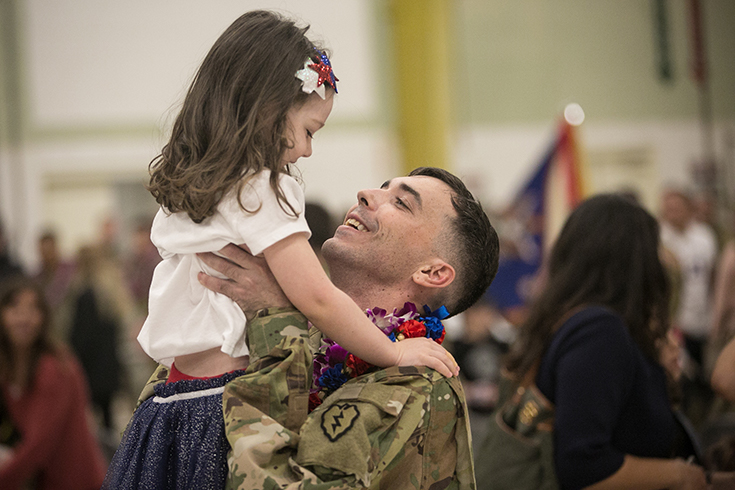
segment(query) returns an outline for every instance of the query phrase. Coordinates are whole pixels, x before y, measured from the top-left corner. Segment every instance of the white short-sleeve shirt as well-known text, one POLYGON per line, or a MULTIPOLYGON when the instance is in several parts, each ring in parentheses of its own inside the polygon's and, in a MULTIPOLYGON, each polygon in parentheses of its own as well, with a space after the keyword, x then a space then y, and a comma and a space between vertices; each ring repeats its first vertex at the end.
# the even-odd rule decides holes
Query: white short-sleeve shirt
POLYGON ((245 244, 253 255, 260 255, 266 248, 293 234, 302 233, 309 237, 310 233, 304 214, 304 196, 302 188, 294 178, 283 174, 279 178, 279 184, 288 202, 298 214, 294 217, 282 208, 269 184, 270 171, 264 170, 247 180, 240 194, 240 199, 246 211, 240 207, 235 189, 221 200, 214 215, 197 224, 182 212, 168 214, 161 208, 157 214, 152 225, 151 239, 163 259, 155 269, 149 295, 149 314, 138 336, 138 340, 144 351, 156 361, 170 367, 175 357, 221 347, 221 351, 233 357, 239 357, 248 354, 245 338, 246 319, 241 309, 227 297, 204 288, 197 280, 197 273, 202 271, 214 276, 223 277, 207 266, 194 254, 204 252, 216 252, 229 243, 245 244))
POLYGON ((681 233, 665 222, 661 226, 661 238, 663 245, 673 253, 679 264, 682 282, 678 310, 676 314, 676 320, 680 328, 688 335, 699 338, 704 338, 708 335, 710 328, 710 317, 712 305, 711 285, 712 273, 717 257, 717 243, 713 231, 705 224, 693 222, 681 233))

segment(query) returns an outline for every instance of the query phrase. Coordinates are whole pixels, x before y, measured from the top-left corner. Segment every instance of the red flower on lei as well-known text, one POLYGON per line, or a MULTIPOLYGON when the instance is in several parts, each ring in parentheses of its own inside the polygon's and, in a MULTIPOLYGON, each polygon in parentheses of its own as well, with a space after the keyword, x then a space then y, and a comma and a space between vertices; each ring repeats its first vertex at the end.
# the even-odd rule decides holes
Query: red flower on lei
POLYGON ((349 372, 351 377, 361 376, 374 366, 366 362, 353 354, 348 354, 348 355, 345 361, 345 367, 350 370, 349 372))
POLYGON ((397 333, 397 340, 402 340, 398 336, 402 335, 406 338, 426 337, 426 326, 422 323, 416 320, 408 320, 401 324, 398 328, 397 333))
POLYGON ((320 393, 318 392, 311 392, 308 401, 309 407, 308 409, 310 413, 312 411, 322 403, 322 399, 320 397, 320 393))

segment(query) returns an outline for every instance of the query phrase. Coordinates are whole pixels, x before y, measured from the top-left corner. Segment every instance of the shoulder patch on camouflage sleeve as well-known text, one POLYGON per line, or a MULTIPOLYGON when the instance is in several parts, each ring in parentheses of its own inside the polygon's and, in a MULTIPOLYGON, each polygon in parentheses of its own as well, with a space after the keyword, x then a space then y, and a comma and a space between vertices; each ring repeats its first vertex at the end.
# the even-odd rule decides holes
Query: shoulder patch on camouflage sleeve
POLYGON ((334 442, 344 435, 348 433, 354 426, 355 421, 359 418, 360 414, 357 405, 350 403, 339 403, 333 405, 327 410, 322 415, 321 427, 324 434, 330 441, 334 442))

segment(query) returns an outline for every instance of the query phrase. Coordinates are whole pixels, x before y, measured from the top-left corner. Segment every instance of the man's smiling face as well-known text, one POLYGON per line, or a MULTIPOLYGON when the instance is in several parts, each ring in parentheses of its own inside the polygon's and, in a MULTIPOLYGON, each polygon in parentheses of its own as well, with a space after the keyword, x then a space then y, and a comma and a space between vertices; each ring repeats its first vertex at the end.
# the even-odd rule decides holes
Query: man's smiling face
POLYGON ((355 273, 384 277, 393 276, 399 280, 406 280, 424 260, 437 255, 437 246, 443 238, 439 235, 447 228, 447 220, 456 215, 451 202, 451 191, 448 185, 436 178, 425 176, 413 176, 393 179, 383 184, 380 189, 369 189, 358 192, 358 201, 347 214, 343 224, 337 230, 333 238, 324 243, 323 252, 331 268, 345 266, 353 269, 355 273))

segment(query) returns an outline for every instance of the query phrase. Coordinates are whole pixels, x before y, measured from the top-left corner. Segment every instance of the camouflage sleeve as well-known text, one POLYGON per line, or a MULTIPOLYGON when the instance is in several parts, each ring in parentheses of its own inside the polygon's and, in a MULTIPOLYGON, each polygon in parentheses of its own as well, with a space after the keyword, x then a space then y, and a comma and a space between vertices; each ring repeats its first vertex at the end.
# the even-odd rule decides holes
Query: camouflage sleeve
POLYGON ((308 395, 311 382, 312 358, 308 343, 309 337, 306 318, 294 309, 277 309, 258 316, 249 322, 247 330, 251 361, 246 374, 227 384, 223 396, 223 405, 226 435, 230 444, 228 489, 308 489, 312 490, 349 488, 336 483, 323 483, 313 473, 295 464, 292 458, 296 453, 300 439, 299 431, 308 413, 308 395))
POLYGON ((159 365, 147 381, 141 392, 137 401, 136 408, 148 398, 154 395, 154 387, 158 384, 165 382, 167 380, 169 373, 169 369, 163 365, 159 365))
POLYGON ((229 383, 226 388, 223 403, 226 424, 231 424, 237 416, 240 405, 249 405, 270 417, 289 430, 298 431, 307 416, 308 410, 308 396, 311 383, 312 365, 312 356, 308 344, 309 337, 306 318, 294 308, 269 309, 262 314, 252 319, 247 326, 248 345, 250 352, 250 363, 245 374, 229 383))

